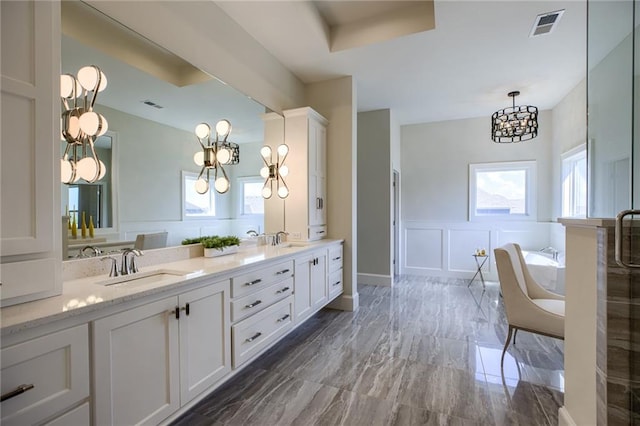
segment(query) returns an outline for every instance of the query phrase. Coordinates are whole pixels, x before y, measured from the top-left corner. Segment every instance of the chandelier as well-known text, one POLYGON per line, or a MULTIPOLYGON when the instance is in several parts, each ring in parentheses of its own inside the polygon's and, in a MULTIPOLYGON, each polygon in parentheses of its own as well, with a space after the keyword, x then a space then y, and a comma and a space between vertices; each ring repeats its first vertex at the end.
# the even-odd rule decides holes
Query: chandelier
POLYGON ((98 159, 94 144, 97 137, 104 135, 108 128, 108 123, 104 116, 94 111, 94 106, 98 92, 103 91, 107 85, 107 79, 103 72, 95 64, 81 68, 76 77, 70 74, 61 74, 60 87, 61 99, 63 108, 61 130, 62 138, 67 144, 61 160, 61 181, 66 184, 74 183, 82 179, 90 183, 96 182, 105 176, 106 170, 104 163, 98 159))
POLYGON ((533 106, 528 106, 524 105, 518 106, 515 105, 515 97, 519 95, 520 91, 512 91, 507 94, 513 99, 512 107, 506 108, 493 113, 491 120, 491 137, 494 142, 499 143, 511 143, 524 141, 532 139, 536 137, 538 133, 538 108, 533 106))

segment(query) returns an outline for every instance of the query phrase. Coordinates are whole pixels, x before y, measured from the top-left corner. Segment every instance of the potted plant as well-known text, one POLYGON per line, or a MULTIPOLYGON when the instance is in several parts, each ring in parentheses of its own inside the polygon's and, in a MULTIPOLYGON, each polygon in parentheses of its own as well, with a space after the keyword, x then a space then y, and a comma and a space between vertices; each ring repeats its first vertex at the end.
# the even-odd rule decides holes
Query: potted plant
POLYGON ((236 253, 240 244, 240 238, 233 236, 224 236, 222 237, 215 235, 213 236, 208 236, 190 239, 185 239, 182 243, 184 245, 198 243, 202 244, 204 248, 204 257, 215 257, 228 254, 236 253))

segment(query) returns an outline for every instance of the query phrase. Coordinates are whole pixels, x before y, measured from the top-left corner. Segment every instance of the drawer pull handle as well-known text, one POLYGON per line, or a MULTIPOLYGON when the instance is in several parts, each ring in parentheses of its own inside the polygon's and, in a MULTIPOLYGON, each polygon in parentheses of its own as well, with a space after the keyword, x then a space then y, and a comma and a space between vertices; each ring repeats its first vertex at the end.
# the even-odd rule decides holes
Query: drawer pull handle
POLYGON ((290 269, 286 269, 276 272, 276 275, 279 275, 284 274, 290 272, 290 269))
POLYGON ((257 280, 254 280, 250 282, 245 283, 246 286, 251 286, 259 283, 263 280, 259 279, 255 279, 257 280))
POLYGON ((245 305, 246 308, 252 308, 262 303, 261 299, 256 301, 250 304, 245 305))
POLYGON ((289 318, 290 316, 291 315, 287 314, 277 320, 277 322, 282 322, 289 318))
POLYGON ((341 284, 341 281, 338 281, 334 283, 333 286, 337 286, 341 284))
POLYGON ((10 399, 24 393, 29 390, 34 388, 34 384, 22 384, 12 391, 6 393, 1 395, 0 400, 0 402, 10 399))
POLYGON ((317 231, 316 234, 323 234, 326 232, 323 230, 321 231, 317 231))
POLYGON ((336 261, 341 259, 341 256, 339 256, 332 259, 332 260, 336 261))
POLYGON ((179 320, 180 316, 180 310, 182 310, 185 308, 179 308, 181 307, 177 306, 176 307, 174 310, 170 311, 170 314, 175 315, 175 318, 179 320))
POLYGON ((279 294, 283 293, 289 290, 291 288, 289 287, 286 287, 282 288, 283 289, 277 291, 276 293, 279 294))
POLYGON ((244 340, 247 342, 251 342, 260 337, 262 334, 260 331, 253 336, 244 340))

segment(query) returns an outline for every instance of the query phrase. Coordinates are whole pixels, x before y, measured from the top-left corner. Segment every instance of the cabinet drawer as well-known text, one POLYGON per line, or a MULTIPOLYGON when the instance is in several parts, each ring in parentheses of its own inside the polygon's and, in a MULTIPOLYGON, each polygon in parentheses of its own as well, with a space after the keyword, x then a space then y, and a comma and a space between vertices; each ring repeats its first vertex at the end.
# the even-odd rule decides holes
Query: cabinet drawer
POLYGON ((327 227, 326 225, 322 225, 320 226, 310 226, 308 230, 309 234, 308 236, 308 240, 312 241, 313 240, 317 240, 322 239, 327 237, 327 227))
POLYGON ((343 269, 338 270, 333 272, 329 275, 329 299, 332 299, 343 292, 343 269))
POLYGON ((45 426, 75 426, 90 425, 91 421, 89 403, 87 402, 45 424, 45 426))
POLYGON ((262 311, 240 322, 232 327, 233 341, 233 364, 235 368, 246 362, 262 350, 269 346, 292 327, 293 311, 293 296, 290 296, 285 299, 262 311))
POLYGON ((293 276, 293 261, 291 260, 254 271, 235 276, 231 278, 232 285, 231 298, 237 298, 249 294, 276 282, 293 276))
POLYGON ((89 357, 88 328, 85 324, 4 348, 0 351, 1 361, 1 392, 4 398, 24 385, 33 387, 6 400, 1 403, 3 425, 15 425, 33 424, 62 411, 81 400, 89 396, 89 357))
POLYGON ((250 315, 258 312, 269 306, 275 302, 288 296, 293 293, 293 278, 289 278, 283 281, 275 283, 268 287, 238 299, 231 302, 231 321, 236 322, 250 315))
POLYGON ((334 247, 329 249, 329 260, 328 258, 329 266, 329 271, 330 273, 342 268, 343 266, 343 247, 341 244, 340 246, 334 247))

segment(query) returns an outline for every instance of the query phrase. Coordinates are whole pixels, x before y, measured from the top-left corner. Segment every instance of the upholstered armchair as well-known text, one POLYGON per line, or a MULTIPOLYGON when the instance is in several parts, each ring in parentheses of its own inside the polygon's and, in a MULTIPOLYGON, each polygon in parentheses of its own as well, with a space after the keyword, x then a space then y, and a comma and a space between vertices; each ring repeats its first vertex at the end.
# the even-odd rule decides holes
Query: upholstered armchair
POLYGON ((519 329, 564 340, 564 322, 565 304, 563 296, 550 292, 537 283, 530 275, 518 244, 510 243, 494 250, 501 290, 509 328, 501 359, 501 368, 503 364, 505 353, 513 335, 515 345, 515 336, 519 329))

